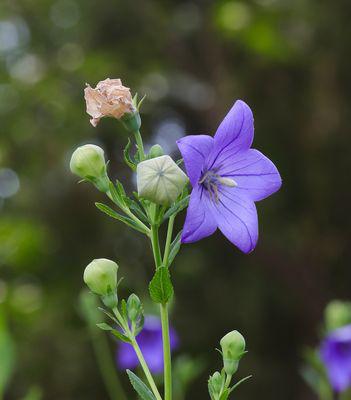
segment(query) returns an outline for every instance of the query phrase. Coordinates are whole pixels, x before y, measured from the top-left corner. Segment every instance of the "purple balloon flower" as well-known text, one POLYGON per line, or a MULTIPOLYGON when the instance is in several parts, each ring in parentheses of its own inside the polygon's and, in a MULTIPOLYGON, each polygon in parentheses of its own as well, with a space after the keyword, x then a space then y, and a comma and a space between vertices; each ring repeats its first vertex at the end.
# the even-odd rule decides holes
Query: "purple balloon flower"
POLYGON ((281 185, 281 178, 277 169, 273 163, 259 151, 250 148, 254 137, 254 128, 252 112, 247 104, 242 101, 238 100, 221 123, 214 137, 203 135, 193 135, 182 138, 177 143, 183 157, 187 173, 191 184, 193 188, 181 239, 183 243, 195 242, 214 233, 218 227, 224 235, 243 252, 247 253, 253 250, 257 242, 258 236, 258 223, 256 207, 254 202, 264 199, 279 189, 281 185))
POLYGON ((348 325, 331 332, 324 340, 321 345, 320 350, 321 358, 326 368, 331 386, 337 393, 342 392, 351 387, 351 325, 348 325))
MULTIPOLYGON (((155 373, 161 373, 163 370, 163 353, 162 330, 161 322, 159 317, 149 315, 145 317, 144 327, 136 339, 140 347, 146 361, 151 371, 155 373)), ((140 364, 133 348, 129 343, 119 342, 116 356, 117 364, 120 369, 134 369, 140 364)), ((178 346, 179 340, 174 328, 170 327, 170 340, 171 350, 175 350, 178 346)))

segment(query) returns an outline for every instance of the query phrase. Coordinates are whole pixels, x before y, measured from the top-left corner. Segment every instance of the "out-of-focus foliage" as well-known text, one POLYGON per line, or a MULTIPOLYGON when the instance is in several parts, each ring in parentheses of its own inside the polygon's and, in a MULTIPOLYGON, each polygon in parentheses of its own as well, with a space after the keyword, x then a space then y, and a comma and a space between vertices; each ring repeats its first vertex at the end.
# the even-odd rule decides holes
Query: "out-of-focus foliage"
MULTIPOLYGON (((119 77, 139 95, 148 94, 142 109, 143 131, 149 146, 157 142, 169 153, 176 151, 175 140, 186 133, 212 133, 235 99, 241 98, 249 103, 255 112, 256 135, 254 144, 278 164, 284 183, 280 192, 258 205, 261 236, 257 249, 249 256, 242 255, 218 234, 197 244, 184 246, 174 266, 175 300, 172 317, 182 342, 181 351, 195 358, 204 357, 202 373, 189 387, 187 399, 206 398, 208 373, 219 365, 213 349, 225 332, 237 328, 247 339, 249 352, 241 368, 242 377, 254 371, 254 378, 240 389, 237 395, 247 399, 261 398, 308 399, 314 396, 299 375, 300 347, 316 344, 315 327, 329 298, 350 296, 350 205, 351 195, 348 173, 350 169, 351 46, 350 1, 286 0, 173 0, 98 1, 94 0, 1 0, 0 5, 0 304, 6 318, 6 331, 16 347, 16 365, 6 393, 6 400, 24 398, 33 387, 32 395, 54 400, 108 398, 92 350, 88 330, 77 309, 83 269, 93 258, 106 257, 118 261, 124 279, 123 286, 147 297, 147 282, 152 276, 151 254, 142 238, 100 214, 92 204, 103 197, 87 184, 77 185, 68 168, 69 159, 76 146, 90 141, 105 148, 111 176, 123 180, 129 190, 135 189, 132 177, 123 163, 121 150, 128 141, 116 121, 106 119, 95 129, 89 124, 82 93, 86 82, 93 84, 107 77, 119 77)), ((122 384, 128 389, 128 382, 123 375, 122 384)))

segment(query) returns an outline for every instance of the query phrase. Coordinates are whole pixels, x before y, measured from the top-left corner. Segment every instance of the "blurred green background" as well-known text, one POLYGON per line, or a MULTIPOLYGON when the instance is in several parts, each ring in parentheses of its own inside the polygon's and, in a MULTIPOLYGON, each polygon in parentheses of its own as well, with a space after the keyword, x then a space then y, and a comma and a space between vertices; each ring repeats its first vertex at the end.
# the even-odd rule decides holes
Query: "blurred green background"
MULTIPOLYGON (((244 99, 254 109, 256 132, 254 146, 274 160, 285 182, 278 193, 258 205, 261 238, 254 253, 244 256, 218 233, 196 244, 184 246, 173 267, 176 295, 171 319, 181 338, 181 352, 202 360, 202 372, 190 387, 186 399, 208 399, 206 381, 209 373, 220 367, 220 357, 214 349, 223 334, 235 327, 246 336, 249 352, 241 364, 240 377, 252 373, 254 378, 236 393, 238 399, 315 399, 299 375, 303 346, 318 344, 317 331, 325 304, 334 297, 346 299, 350 296, 350 219, 351 189, 350 185, 351 29, 351 4, 349 0, 225 0, 221 1, 139 0, 0 0, 0 332, 0 392, 8 379, 5 399, 52 399, 108 399, 95 359, 89 335, 78 305, 84 266, 94 258, 105 257, 119 261, 125 294, 133 290, 146 300, 148 279, 153 275, 151 252, 144 238, 102 215, 93 205, 103 197, 87 184, 78 185, 67 169, 70 156, 76 145, 91 142, 102 145, 110 160, 110 175, 121 180, 132 191, 134 181, 122 161, 121 150, 128 140, 115 120, 105 120, 95 129, 90 125, 83 97, 85 81, 93 85, 107 77, 119 77, 135 92, 148 95, 142 109, 143 133, 149 145, 158 142, 176 156, 175 140, 185 134, 212 133, 236 98, 244 99)), ((122 372, 122 385, 129 391, 129 383, 122 372)))

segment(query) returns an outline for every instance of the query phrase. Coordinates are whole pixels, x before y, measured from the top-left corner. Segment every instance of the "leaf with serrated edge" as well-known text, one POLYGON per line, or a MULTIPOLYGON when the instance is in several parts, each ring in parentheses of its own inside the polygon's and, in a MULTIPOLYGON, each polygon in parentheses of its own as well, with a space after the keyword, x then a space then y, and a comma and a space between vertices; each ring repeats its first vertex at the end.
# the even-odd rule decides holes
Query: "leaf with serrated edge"
POLYGON ((153 394, 150 389, 146 386, 144 382, 131 371, 127 369, 126 371, 128 375, 130 381, 133 387, 139 396, 142 400, 156 400, 155 396, 153 394))
POLYGON ((168 268, 166 267, 159 267, 156 272, 154 276, 149 285, 149 289, 150 295, 153 301, 157 303, 166 304, 171 298, 173 294, 173 288, 168 268))

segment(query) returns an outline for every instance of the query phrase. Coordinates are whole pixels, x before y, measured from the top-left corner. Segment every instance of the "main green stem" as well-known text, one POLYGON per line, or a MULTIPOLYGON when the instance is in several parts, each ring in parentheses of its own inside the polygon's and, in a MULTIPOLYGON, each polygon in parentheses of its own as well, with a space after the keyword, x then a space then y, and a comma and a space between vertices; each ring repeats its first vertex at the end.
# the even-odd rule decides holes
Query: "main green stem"
POLYGON ((168 308, 167 304, 161 304, 160 306, 162 329, 163 346, 164 362, 164 396, 165 400, 172 400, 172 379, 171 356, 170 342, 169 327, 168 308))
MULTIPOLYGON (((172 378, 171 357, 170 340, 169 329, 168 304, 161 304, 160 307, 162 330, 163 345, 164 365, 164 400, 172 400, 172 378)), ((154 224, 151 228, 151 238, 152 246, 155 262, 156 270, 162 266, 162 259, 159 242, 158 231, 158 226, 154 224)), ((170 220, 171 227, 169 226, 167 235, 165 252, 165 256, 163 260, 168 260, 169 250, 170 242, 172 234, 173 226, 173 221, 170 220)))

